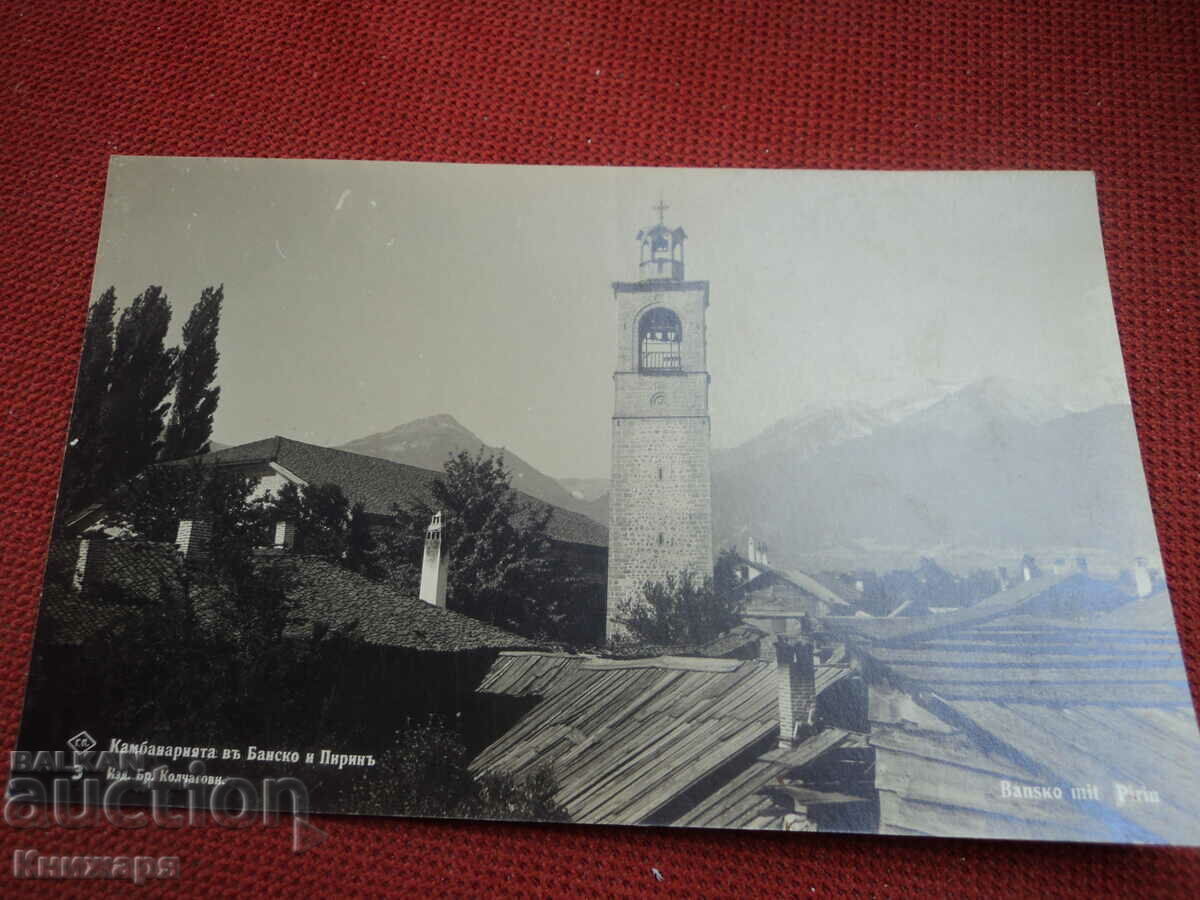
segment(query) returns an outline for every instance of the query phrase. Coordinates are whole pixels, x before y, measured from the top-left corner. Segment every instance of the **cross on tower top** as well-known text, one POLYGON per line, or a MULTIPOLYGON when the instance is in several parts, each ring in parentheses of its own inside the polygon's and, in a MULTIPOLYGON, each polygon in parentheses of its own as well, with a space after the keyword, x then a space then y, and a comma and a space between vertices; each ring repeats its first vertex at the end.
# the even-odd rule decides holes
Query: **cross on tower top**
POLYGON ((660 199, 658 204, 652 208, 656 210, 659 214, 659 223, 660 225, 664 224, 664 214, 667 209, 669 209, 669 206, 665 204, 660 193, 660 199))

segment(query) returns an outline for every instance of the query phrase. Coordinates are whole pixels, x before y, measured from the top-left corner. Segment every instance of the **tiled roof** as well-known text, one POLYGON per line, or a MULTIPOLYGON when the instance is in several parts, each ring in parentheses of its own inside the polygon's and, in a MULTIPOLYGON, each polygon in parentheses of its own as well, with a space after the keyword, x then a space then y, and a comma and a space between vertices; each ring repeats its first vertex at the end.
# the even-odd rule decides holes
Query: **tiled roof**
MULTIPOLYGON (((292 575, 288 596, 295 602, 293 631, 318 624, 341 631, 363 643, 431 652, 456 652, 484 649, 526 649, 535 646, 526 639, 476 619, 430 605, 326 561, 314 557, 270 556, 292 575)), ((160 602, 160 584, 178 580, 181 563, 173 545, 139 542, 91 541, 103 550, 101 567, 95 572, 96 581, 121 589, 119 600, 73 590, 69 586, 80 541, 57 541, 50 551, 53 577, 48 579, 43 613, 52 624, 50 635, 57 644, 75 644, 101 633, 109 633, 137 613, 137 604, 160 602)), ((200 608, 202 622, 213 618, 200 608)))
POLYGON ((142 541, 118 542, 95 540, 89 541, 89 551, 92 555, 91 574, 95 582, 107 582, 119 588, 119 596, 90 594, 82 595, 71 586, 80 550, 81 540, 56 540, 50 546, 42 604, 39 613, 39 635, 57 645, 78 645, 103 634, 112 634, 127 622, 135 606, 158 601, 162 580, 173 581, 177 579, 181 563, 173 545, 142 541))
POLYGON ((482 621, 405 596, 391 588, 321 559, 310 557, 281 557, 283 564, 296 574, 296 585, 287 593, 297 604, 295 615, 304 622, 321 624, 333 629, 348 629, 348 635, 365 643, 430 652, 456 652, 484 649, 510 650, 534 647, 532 643, 524 638, 482 621))
MULTIPOLYGON (((282 437, 273 437, 216 451, 193 459, 219 464, 234 465, 275 462, 309 484, 333 483, 338 485, 352 502, 362 502, 368 513, 381 516, 391 514, 394 505, 407 506, 418 501, 431 502, 432 484, 441 476, 440 472, 346 451, 321 447, 282 437)), ((609 542, 607 528, 583 515, 552 506, 553 512, 548 528, 549 536, 557 541, 603 547, 609 542)), ((533 508, 545 508, 550 504, 521 493, 522 499, 533 508)))
MULTIPOLYGON (((672 656, 628 660, 536 653, 502 653, 477 691, 513 697, 541 697, 541 702, 470 764, 478 774, 507 773, 519 777, 548 765, 560 786, 556 799, 576 822, 630 824, 643 822, 720 768, 778 730, 778 705, 774 663, 672 656)), ((846 667, 817 667, 816 687, 818 694, 850 672, 846 667)))
MULTIPOLYGON (((130 600, 146 602, 158 600, 162 580, 172 581, 177 579, 182 568, 182 560, 174 543, 139 540, 110 540, 99 538, 87 541, 92 560, 89 569, 90 578, 95 582, 109 582, 119 586, 130 600)), ((77 539, 56 540, 49 550, 48 573, 67 578, 73 576, 83 540, 77 539)))

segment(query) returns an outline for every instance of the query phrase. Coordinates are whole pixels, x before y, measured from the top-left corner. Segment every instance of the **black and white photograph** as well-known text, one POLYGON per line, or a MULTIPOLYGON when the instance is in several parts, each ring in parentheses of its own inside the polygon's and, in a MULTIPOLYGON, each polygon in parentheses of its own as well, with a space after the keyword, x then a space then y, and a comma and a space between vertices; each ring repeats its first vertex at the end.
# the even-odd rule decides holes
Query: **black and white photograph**
POLYGON ((136 803, 288 778, 315 813, 1118 843, 1200 844, 1200 739, 1151 511, 1110 294, 1091 172, 870 172, 560 167, 116 156, 111 161, 89 305, 25 703, 19 749, 95 751, 116 761, 100 770, 136 803))

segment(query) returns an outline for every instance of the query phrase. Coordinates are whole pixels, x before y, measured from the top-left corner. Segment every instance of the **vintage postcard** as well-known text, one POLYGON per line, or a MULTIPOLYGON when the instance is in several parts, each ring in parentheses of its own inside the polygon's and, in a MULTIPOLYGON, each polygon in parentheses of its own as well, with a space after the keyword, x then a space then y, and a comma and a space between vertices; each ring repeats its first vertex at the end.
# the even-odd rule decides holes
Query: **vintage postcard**
POLYGON ((1200 844, 1200 740, 1149 504, 1109 292, 1092 174, 1079 172, 892 173, 589 168, 119 157, 111 161, 95 276, 10 797, 203 808, 535 820, 575 823, 1178 844, 1200 844))

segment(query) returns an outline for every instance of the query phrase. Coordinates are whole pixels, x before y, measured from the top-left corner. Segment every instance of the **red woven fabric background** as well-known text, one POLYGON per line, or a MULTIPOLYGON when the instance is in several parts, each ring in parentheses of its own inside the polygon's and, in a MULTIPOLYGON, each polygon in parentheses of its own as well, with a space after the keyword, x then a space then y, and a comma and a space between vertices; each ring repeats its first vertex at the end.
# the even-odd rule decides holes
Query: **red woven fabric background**
MULTIPOLYGON (((443 2, 82 2, 8 2, 0 12, 0 198, 0 635, 0 748, 15 740, 54 495, 82 331, 110 154, 315 157, 531 163, 826 168, 1083 168, 1097 172, 1105 245, 1144 459, 1192 683, 1200 682, 1200 364, 1197 183, 1200 170, 1200 6, 1192 2, 1049 0, 1038 2, 695 2, 598 0, 443 2)), ((6 871, 13 847, 82 854, 178 854, 184 867, 179 887, 209 891, 484 892, 898 894, 1190 894, 1200 876, 1200 850, 375 820, 326 819, 327 843, 296 857, 283 827, 18 832, 0 825, 0 891, 18 886, 6 871)))

